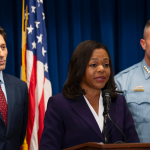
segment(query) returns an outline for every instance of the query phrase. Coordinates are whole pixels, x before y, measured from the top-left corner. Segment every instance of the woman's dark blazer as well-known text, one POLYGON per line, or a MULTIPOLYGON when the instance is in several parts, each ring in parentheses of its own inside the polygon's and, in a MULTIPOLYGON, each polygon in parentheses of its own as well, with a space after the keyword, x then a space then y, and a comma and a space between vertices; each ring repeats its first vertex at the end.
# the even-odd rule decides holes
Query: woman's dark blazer
MULTIPOLYGON (((104 144, 104 139, 102 134, 96 121, 83 96, 80 96, 78 100, 71 100, 64 97, 62 93, 61 93, 54 96, 50 97, 48 103, 44 121, 44 128, 40 142, 40 146, 39 150, 59 150, 63 149, 84 143, 89 142, 103 142, 104 144)), ((109 113, 111 118, 116 125, 123 131, 126 137, 128 143, 132 143, 139 142, 139 140, 134 124, 132 117, 126 105, 126 101, 124 97, 122 95, 118 95, 118 97, 116 101, 112 100, 109 113)), ((114 143, 117 141, 123 141, 124 139, 122 133, 111 123, 109 119, 107 119, 107 137, 108 143, 114 143)))

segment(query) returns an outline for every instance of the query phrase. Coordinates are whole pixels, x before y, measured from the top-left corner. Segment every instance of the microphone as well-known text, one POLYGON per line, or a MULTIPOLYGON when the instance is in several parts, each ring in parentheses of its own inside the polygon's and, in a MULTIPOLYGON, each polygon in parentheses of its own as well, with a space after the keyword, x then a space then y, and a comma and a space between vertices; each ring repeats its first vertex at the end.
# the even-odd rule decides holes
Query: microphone
POLYGON ((109 90, 105 89, 107 90, 102 91, 103 102, 104 110, 103 114, 104 118, 104 125, 103 132, 105 144, 107 143, 106 129, 107 125, 106 124, 107 118, 109 111, 109 109, 111 101, 111 94, 110 90, 109 90))
POLYGON ((105 89, 107 90, 102 91, 103 103, 104 108, 104 112, 103 115, 104 115, 109 113, 109 109, 111 101, 111 94, 110 90, 105 89))
MULTIPOLYGON (((109 112, 109 110, 111 102, 111 91, 106 89, 107 90, 102 91, 103 102, 104 110, 103 114, 104 118, 104 127, 103 132, 105 143, 107 143, 106 130, 106 121, 108 116, 109 119, 113 124, 122 134, 124 138, 126 144, 126 138, 124 134, 118 126, 114 123, 110 117, 109 112)), ((121 141, 116 141, 118 142, 114 142, 117 143, 124 143, 121 141)))

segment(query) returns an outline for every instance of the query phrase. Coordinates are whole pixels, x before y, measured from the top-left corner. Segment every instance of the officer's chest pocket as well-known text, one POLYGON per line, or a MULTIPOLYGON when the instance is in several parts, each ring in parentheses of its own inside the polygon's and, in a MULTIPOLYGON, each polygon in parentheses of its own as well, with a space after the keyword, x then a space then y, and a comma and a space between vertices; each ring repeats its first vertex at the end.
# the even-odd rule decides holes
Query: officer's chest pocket
POLYGON ((127 104, 130 111, 135 122, 150 122, 150 95, 146 95, 143 91, 143 93, 136 92, 138 93, 129 93, 127 96, 127 104))

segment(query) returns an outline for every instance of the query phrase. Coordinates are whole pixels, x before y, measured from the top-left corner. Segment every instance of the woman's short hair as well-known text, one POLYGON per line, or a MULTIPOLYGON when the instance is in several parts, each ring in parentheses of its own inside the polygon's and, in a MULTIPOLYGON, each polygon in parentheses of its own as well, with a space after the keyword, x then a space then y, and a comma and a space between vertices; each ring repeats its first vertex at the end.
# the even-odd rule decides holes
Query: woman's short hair
POLYGON ((80 84, 85 74, 85 73, 87 66, 88 63, 91 57, 94 50, 98 48, 104 49, 108 54, 109 58, 110 73, 110 77, 104 88, 101 90, 108 89, 111 91, 112 95, 112 97, 116 99, 117 98, 117 94, 115 92, 115 85, 114 78, 112 61, 108 50, 106 46, 103 44, 92 40, 88 40, 83 42, 82 42, 78 45, 74 51, 69 63, 68 68, 68 76, 64 86, 63 87, 63 95, 67 98, 72 99, 76 99, 82 95, 85 94, 85 90, 80 87, 80 84))

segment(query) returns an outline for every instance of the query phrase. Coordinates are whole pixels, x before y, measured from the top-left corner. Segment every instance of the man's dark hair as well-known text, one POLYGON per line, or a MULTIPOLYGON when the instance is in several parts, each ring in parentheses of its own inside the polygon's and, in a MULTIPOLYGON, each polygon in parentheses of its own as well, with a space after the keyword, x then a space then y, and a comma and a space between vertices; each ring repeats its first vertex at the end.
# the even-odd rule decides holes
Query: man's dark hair
POLYGON ((5 33, 3 28, 0 27, 0 34, 4 39, 6 43, 6 33, 5 33))
POLYGON ((107 53, 109 57, 110 75, 110 77, 108 81, 102 90, 107 89, 108 89, 113 93, 111 94, 114 99, 116 99, 118 95, 115 92, 116 87, 115 86, 114 78, 112 61, 108 50, 106 46, 102 44, 92 40, 88 40, 79 44, 74 51, 69 63, 68 68, 68 76, 64 86, 63 87, 63 95, 67 98, 72 99, 76 99, 80 97, 80 96, 84 94, 85 96, 85 90, 80 87, 80 84, 85 74, 86 68, 91 56, 92 56, 93 51, 98 48, 99 49, 101 48, 105 50, 107 53))

